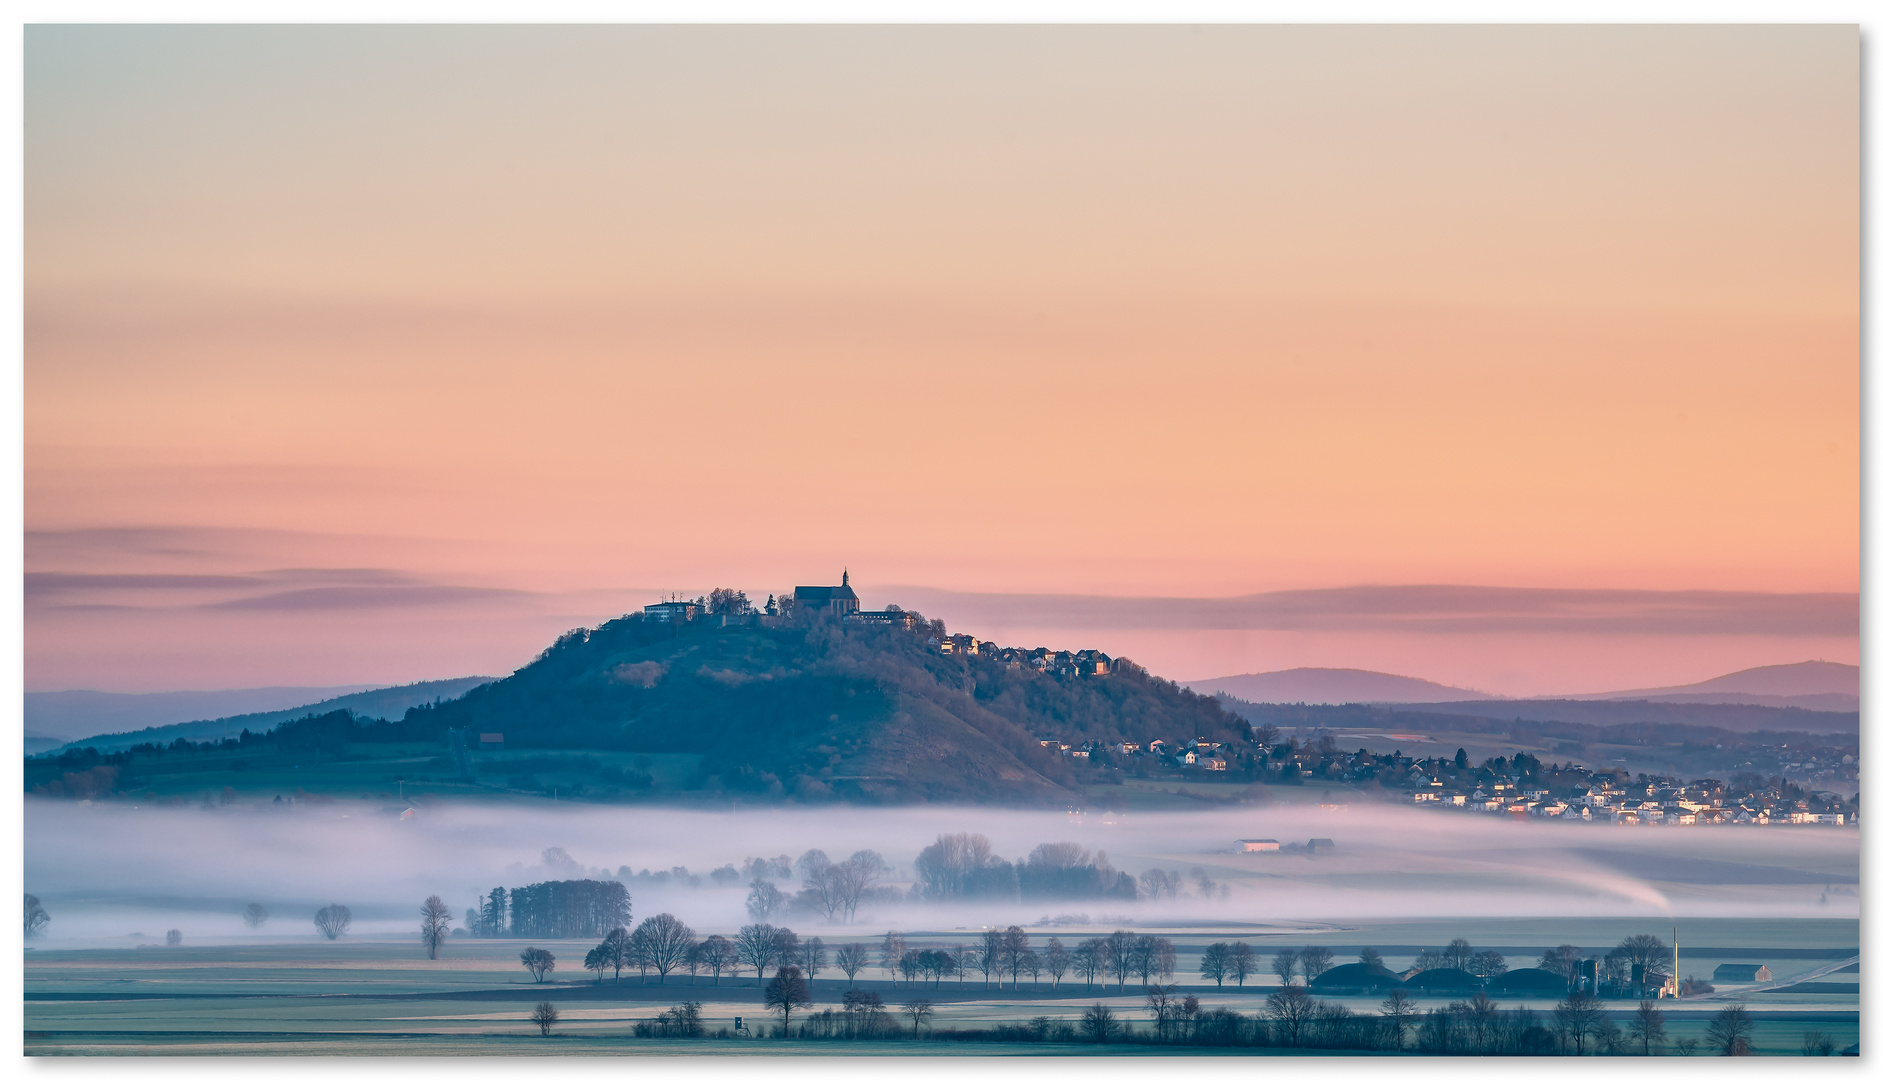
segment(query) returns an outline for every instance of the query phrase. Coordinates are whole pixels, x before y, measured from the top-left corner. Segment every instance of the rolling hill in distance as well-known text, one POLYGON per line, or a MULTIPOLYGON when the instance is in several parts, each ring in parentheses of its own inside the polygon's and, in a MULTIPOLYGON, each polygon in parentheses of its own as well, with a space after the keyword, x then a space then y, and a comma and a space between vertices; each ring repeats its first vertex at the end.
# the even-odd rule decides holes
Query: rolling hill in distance
MULTIPOLYGON (((409 708, 459 696, 474 687, 494 680, 486 675, 415 683, 402 686, 370 688, 362 691, 316 697, 291 706, 183 722, 148 726, 135 730, 119 730, 74 740, 67 745, 110 751, 147 742, 168 742, 181 737, 192 741, 215 740, 237 735, 245 729, 255 733, 264 733, 287 721, 314 713, 325 713, 345 709, 364 719, 400 719, 409 708)), ((169 698, 165 695, 108 695, 128 698, 149 697, 169 698)), ((245 692, 233 691, 225 692, 236 696, 245 692)), ((35 752, 29 742, 28 752, 35 752)))
POLYGON ((1249 703, 1326 705, 1347 704, 1426 704, 1497 701, 1636 701, 1687 704, 1749 705, 1850 713, 1858 708, 1859 667, 1820 660, 1791 664, 1765 666, 1734 672, 1701 682, 1680 686, 1512 699, 1407 676, 1345 668, 1300 668, 1185 682, 1200 693, 1222 693, 1249 703))
POLYGON ((1200 693, 1223 694, 1253 703, 1343 704, 1352 703, 1428 703, 1486 699, 1489 695, 1413 677, 1347 668, 1298 668, 1258 674, 1246 674, 1188 682, 1190 688, 1200 693))
POLYGON ((330 687, 266 687, 222 690, 121 693, 82 689, 24 693, 24 725, 27 737, 67 742, 102 734, 299 707, 351 694, 380 689, 384 684, 360 684, 330 687))

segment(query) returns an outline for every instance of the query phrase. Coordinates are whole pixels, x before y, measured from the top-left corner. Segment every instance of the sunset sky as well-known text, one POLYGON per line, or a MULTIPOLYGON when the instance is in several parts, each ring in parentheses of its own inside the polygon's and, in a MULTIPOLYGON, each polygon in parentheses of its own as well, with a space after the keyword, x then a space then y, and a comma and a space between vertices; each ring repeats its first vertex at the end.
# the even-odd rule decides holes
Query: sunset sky
POLYGON ((556 28, 29 26, 25 40, 26 688, 136 690, 386 682, 510 672, 562 630, 612 617, 667 591, 773 593, 850 574, 870 607, 896 601, 1005 644, 1104 648, 1185 680, 1298 666, 1365 667, 1513 695, 1672 685, 1762 663, 1857 659, 1859 42, 1855 27, 556 28), (1212 608, 1189 600, 1284 595, 1212 608))

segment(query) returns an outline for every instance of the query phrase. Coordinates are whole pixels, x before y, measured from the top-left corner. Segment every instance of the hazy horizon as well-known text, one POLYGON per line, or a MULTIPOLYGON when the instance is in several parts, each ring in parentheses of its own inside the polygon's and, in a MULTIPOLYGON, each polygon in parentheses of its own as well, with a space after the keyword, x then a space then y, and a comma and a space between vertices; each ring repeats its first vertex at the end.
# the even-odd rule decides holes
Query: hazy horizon
MULTIPOLYGON (((1854 888, 1859 836, 1846 829, 1639 829, 1516 822, 1354 800, 1333 810, 1312 805, 1112 814, 967 807, 766 807, 763 813, 654 807, 424 806, 411 821, 381 813, 380 800, 330 802, 281 812, 259 803, 219 810, 29 801, 25 888, 62 909, 47 937, 116 938, 182 926, 192 938, 211 933, 246 940, 238 915, 246 902, 262 901, 280 921, 271 932, 310 935, 304 924, 318 906, 336 901, 352 907, 359 933, 410 932, 412 907, 429 892, 444 896, 456 912, 495 886, 683 866, 701 878, 718 866, 821 849, 838 861, 863 848, 879 851, 891 868, 882 882, 906 888, 915 881, 913 857, 940 833, 980 832, 1004 859, 1021 862, 1036 844, 1069 841, 1106 854, 1111 865, 1139 877, 1153 868, 1185 875, 1187 896, 1173 901, 1037 900, 936 905, 916 900, 864 908, 853 931, 972 920, 1004 923, 1083 914, 1097 921, 1309 921, 1452 917, 1521 913, 1527 917, 1605 915, 1724 917, 1855 917, 1854 888), (1336 842, 1328 856, 1232 854, 1232 842, 1251 835, 1296 843, 1323 836, 1336 842), (1228 888, 1224 896, 1200 897, 1193 870, 1228 888), (550 848, 562 848, 568 861, 544 862, 550 848)), ((703 932, 726 932, 749 920, 745 881, 726 887, 629 883, 636 921, 671 910, 703 932)), ((803 934, 826 924, 786 915, 803 934)))

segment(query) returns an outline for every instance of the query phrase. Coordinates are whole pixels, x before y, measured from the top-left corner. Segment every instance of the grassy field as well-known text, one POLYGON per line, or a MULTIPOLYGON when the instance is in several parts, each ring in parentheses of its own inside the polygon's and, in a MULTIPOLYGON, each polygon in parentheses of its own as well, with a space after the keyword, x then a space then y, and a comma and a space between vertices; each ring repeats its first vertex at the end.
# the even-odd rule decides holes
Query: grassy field
MULTIPOLYGON (((731 1027, 734 1016, 773 1030, 752 977, 691 981, 683 974, 644 984, 634 973, 599 983, 573 967, 591 942, 451 939, 439 961, 430 961, 410 938, 308 943, 29 951, 25 960, 27 1054, 418 1054, 435 1055, 697 1053, 1039 1054, 1092 1052, 1087 1044, 912 1042, 832 1043, 771 1040, 662 1040, 633 1038, 631 1026, 682 1000, 700 1000, 709 1031, 731 1027), (517 951, 531 943, 555 951, 563 966, 540 986, 516 964, 517 951), (557 1003, 564 1020, 546 1040, 527 1023, 527 1013, 539 1000, 557 1003)), ((1600 949, 1643 927, 1630 920, 1482 919, 1456 923, 1425 920, 1343 927, 1136 927, 1177 939, 1181 990, 1198 994, 1206 1006, 1256 1013, 1277 980, 1266 973, 1243 988, 1199 984, 1196 955, 1210 941, 1245 939, 1266 955, 1281 947, 1322 943, 1342 962, 1371 944, 1396 965, 1415 950, 1459 936, 1504 953, 1512 966, 1529 966, 1545 944, 1567 942, 1600 949)), ((1073 1021, 1092 1001, 1105 1001, 1131 1024, 1144 1025, 1149 1015, 1138 987, 1032 984, 995 989, 974 978, 915 988, 866 977, 857 982, 893 1004, 918 996, 936 1001, 935 1027, 978 1028, 1044 1016, 1073 1021)), ((1856 924, 1850 920, 1719 920, 1694 920, 1681 926, 1683 972, 1708 976, 1719 962, 1764 963, 1781 979, 1856 952, 1856 924)), ((1838 973, 1795 990, 1744 994, 1757 1020, 1753 1043, 1760 1054, 1795 1053, 1807 1030, 1823 1031, 1841 1048, 1857 1040, 1856 974, 1838 973)), ((1667 1003, 1669 1038, 1698 1037, 1719 1001, 1667 1003)), ((819 1008, 838 1002, 846 985, 832 970, 816 979, 813 994, 819 1008)), ((966 932, 911 930, 910 943, 950 944, 966 932)), ((1105 1047, 1107 1053, 1170 1053, 1172 1047, 1105 1047)), ((1375 1007, 1369 999, 1340 999, 1356 1011, 1375 1007)), ((1550 1002, 1510 1001, 1504 1005, 1548 1009, 1550 1002)), ((1059 931, 1070 945, 1079 934, 1059 931)))

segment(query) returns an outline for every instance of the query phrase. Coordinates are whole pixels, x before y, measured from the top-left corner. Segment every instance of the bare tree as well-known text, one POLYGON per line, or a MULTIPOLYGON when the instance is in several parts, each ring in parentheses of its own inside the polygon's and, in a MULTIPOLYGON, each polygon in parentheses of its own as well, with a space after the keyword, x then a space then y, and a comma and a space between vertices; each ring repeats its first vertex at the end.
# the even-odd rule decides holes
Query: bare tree
POLYGON ((1446 967, 1464 970, 1472 955, 1473 951, 1467 940, 1462 938, 1452 939, 1442 952, 1443 961, 1446 967))
POLYGON ((1117 979, 1118 985, 1122 988, 1125 978, 1134 973, 1133 964, 1138 935, 1132 931, 1114 931, 1106 940, 1107 971, 1117 979))
POLYGON ((1277 1036, 1288 1046, 1300 1046, 1303 1035, 1316 1014, 1316 1002, 1304 989, 1286 983, 1281 990, 1269 995, 1265 1001, 1264 1012, 1269 1018, 1277 1036))
POLYGON ((1160 984, 1147 985, 1145 992, 1147 1006, 1153 1014, 1154 1029, 1157 1040, 1161 1042, 1170 1041, 1173 1023, 1179 1007, 1177 1002, 1170 995, 1170 988, 1160 984))
POLYGON ((1581 950, 1575 946, 1567 944, 1545 950, 1538 962, 1538 967, 1569 980, 1576 979, 1577 966, 1581 958, 1581 950))
POLYGON ((889 976, 893 985, 899 971, 901 959, 907 950, 903 935, 899 932, 891 930, 885 933, 879 949, 879 964, 889 976))
POLYGON ((559 1011, 553 1004, 547 1002, 539 1002, 534 1008, 529 1016, 529 1020, 539 1026, 542 1035, 546 1037, 550 1034, 550 1029, 560 1020, 559 1011))
POLYGON ((1488 978, 1504 974, 1508 970, 1506 961, 1500 953, 1490 950, 1475 952, 1467 962, 1466 969, 1471 974, 1488 978))
POLYGON ((1321 946, 1310 946, 1300 950, 1299 957, 1304 982, 1310 984, 1332 966, 1333 954, 1329 949, 1321 946))
POLYGON ((1177 955, 1174 942, 1164 937, 1150 937, 1149 942, 1150 947, 1147 967, 1146 984, 1151 976, 1162 980, 1170 980, 1175 976, 1177 955))
POLYGON ((736 948, 730 940, 721 935, 714 934, 708 937, 700 946, 700 964, 712 972, 716 986, 723 972, 736 971, 737 957, 736 948))
POLYGON ((1706 1042, 1723 1056, 1745 1056, 1751 1053, 1750 1036, 1754 1023, 1744 1005, 1734 1004, 1724 1008, 1709 1021, 1706 1031, 1706 1042))
POLYGON ((615 981, 619 982, 621 970, 633 961, 633 951, 630 932, 624 927, 618 925, 608 933, 599 947, 602 951, 602 958, 612 970, 615 981))
POLYGON ((1102 978, 1107 968, 1105 952, 1105 942, 1100 939, 1086 939, 1072 950, 1073 970, 1086 980, 1088 988, 1092 988, 1095 983, 1102 978))
POLYGON ((538 984, 543 983, 548 973, 554 970, 556 963, 554 955, 546 950, 536 947, 528 947, 519 954, 520 963, 531 973, 538 984))
POLYGON ((812 1004, 810 990, 799 968, 787 965, 778 971, 765 988, 765 1004, 767 1009, 781 1013, 787 1038, 792 1011, 812 1004))
POLYGON ((827 965, 827 954, 825 944, 819 936, 813 936, 803 943, 798 952, 798 957, 804 970, 808 983, 814 986, 815 977, 818 971, 827 965))
POLYGON ((1420 1011, 1403 989, 1395 988, 1381 1004, 1380 1009, 1387 1032, 1387 1045, 1394 1050, 1403 1049, 1406 1034, 1415 1022, 1420 1011))
POLYGON ((756 923, 767 923, 772 916, 779 913, 785 906, 786 898, 773 882, 767 879, 760 879, 752 883, 745 905, 749 915, 756 923))
POLYGON ((988 930, 983 932, 973 955, 974 968, 983 974, 985 983, 1002 970, 1003 934, 997 930, 988 930))
POLYGON ((1630 964, 1630 979, 1637 982, 1665 977, 1671 968, 1671 952, 1656 935, 1636 934, 1625 938, 1616 949, 1630 964), (1638 966, 1639 976, 1633 974, 1638 966))
POLYGON ((1260 971, 1260 956, 1245 942, 1238 941, 1231 944, 1230 953, 1230 969, 1239 986, 1244 986, 1246 978, 1260 971))
POLYGON ((1293 949, 1283 949, 1276 953, 1271 962, 1271 970, 1281 981, 1283 987, 1293 987, 1296 975, 1298 960, 1298 954, 1293 949))
POLYGON ((867 947, 859 943, 851 943, 839 947, 835 953, 835 965, 846 974, 849 988, 853 988, 857 976, 868 963, 869 951, 867 947))
POLYGON ((645 961, 659 973, 659 983, 664 984, 665 975, 684 961, 688 949, 695 943, 695 933, 671 913, 660 913, 644 921, 638 929, 644 934, 645 961))
POLYGON ((421 905, 419 910, 421 917, 421 936, 431 960, 436 960, 441 946, 449 933, 452 916, 450 909, 437 894, 428 897, 421 905))
POLYGON ((1010 925, 1001 935, 999 954, 1003 966, 1009 978, 1017 989, 1019 978, 1022 971, 1033 956, 1028 934, 1017 925, 1010 925))
POLYGON ((50 920, 49 914, 45 911, 39 898, 32 894, 24 894, 24 935, 28 940, 37 937, 50 920))
POLYGON ((1050 937, 1044 952, 1043 966, 1052 979, 1053 988, 1057 989, 1062 979, 1070 969, 1072 964, 1072 956, 1058 937, 1050 937))
POLYGON ((182 941, 182 935, 180 930, 172 929, 166 932, 165 943, 168 946, 179 946, 182 941))
POLYGON ((1082 1032, 1088 1040, 1097 1043, 1108 1043, 1119 1034, 1121 1027, 1112 1010, 1103 1004, 1095 1003, 1082 1014, 1080 1024, 1082 1032))
POLYGON ((1382 955, 1376 948, 1369 946, 1361 949, 1359 955, 1359 962, 1365 966, 1369 973, 1378 974, 1387 971, 1382 955))
POLYGON ((317 911, 314 917, 314 923, 318 931, 329 940, 335 940, 346 933, 350 926, 351 918, 350 910, 346 906, 338 904, 330 904, 317 911))
POLYGON ((841 916, 844 921, 853 922, 859 905, 870 893, 875 883, 887 870, 887 864, 877 852, 866 849, 852 854, 845 862, 829 867, 827 891, 833 903, 833 911, 841 916))
POLYGON ((922 1022, 932 1016, 934 1009, 931 1000, 918 998, 910 1000, 901 1006, 902 1011, 910 1018, 912 1025, 912 1037, 919 1038, 919 1030, 922 1022))
POLYGON ((250 929, 258 929, 266 923, 269 917, 269 912, 264 906, 258 903, 249 903, 243 911, 243 920, 250 929))
POLYGON ((1639 1042, 1644 1056, 1652 1055, 1655 1046, 1665 1042, 1665 1024, 1663 1015, 1652 997, 1644 997, 1640 1001, 1628 1024, 1630 1038, 1639 1042))
POLYGON ((1227 943, 1217 942, 1206 946, 1201 957, 1199 972, 1205 979, 1213 979, 1220 989, 1224 980, 1230 973, 1230 948, 1227 943))
POLYGON ((754 968, 758 979, 764 980, 764 971, 779 959, 781 948, 781 929, 763 922, 742 927, 735 939, 735 949, 739 961, 754 968))
POLYGON ((1835 1045, 1830 1038, 1820 1031, 1813 1029, 1805 1032, 1801 1038, 1800 1053, 1805 1056, 1831 1056, 1835 1051, 1835 1045))
POLYGON ((1475 1051, 1482 1056, 1486 1051, 1486 1045, 1496 1026, 1497 1004, 1480 991, 1465 1003, 1464 1017, 1468 1029, 1472 1035, 1475 1051))
POLYGON ((1581 993, 1573 993, 1556 1006, 1552 1016, 1565 1044, 1574 1044, 1576 1056, 1584 1053, 1586 1041, 1598 1032, 1602 1024, 1606 1020, 1604 1008, 1594 996, 1581 993))

